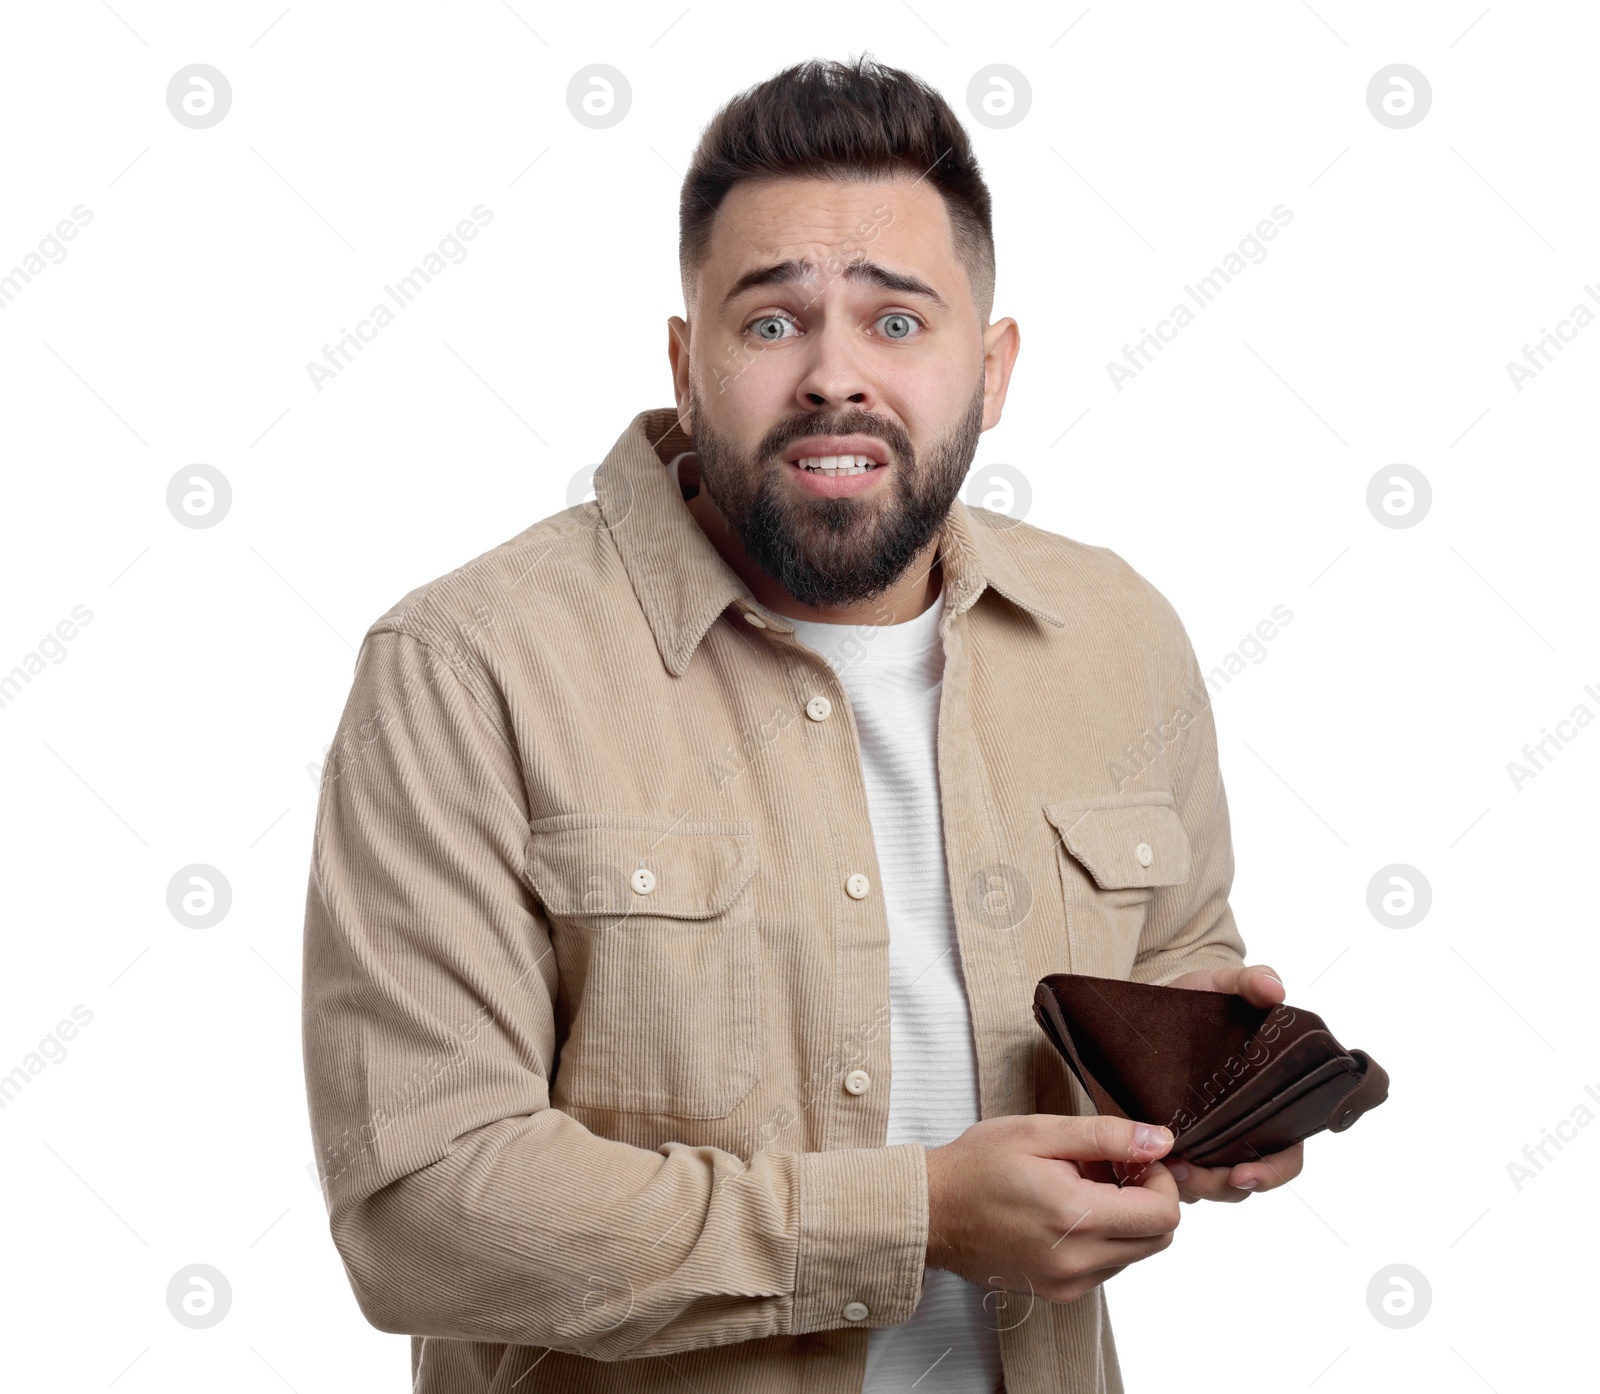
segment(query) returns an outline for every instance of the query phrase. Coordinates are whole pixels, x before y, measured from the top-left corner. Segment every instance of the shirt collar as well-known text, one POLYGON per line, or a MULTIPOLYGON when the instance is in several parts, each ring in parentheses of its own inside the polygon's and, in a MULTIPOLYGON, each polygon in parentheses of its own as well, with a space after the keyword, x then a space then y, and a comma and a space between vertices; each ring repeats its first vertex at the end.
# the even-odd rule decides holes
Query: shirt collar
MULTIPOLYGON (((618 551, 667 669, 681 677, 704 634, 730 604, 755 615, 774 631, 793 632, 785 618, 763 608, 700 528, 666 466, 678 453, 694 448, 674 407, 641 411, 621 435, 594 474, 596 504, 618 551)), ((968 609, 987 586, 1059 630, 1066 622, 1059 612, 1044 603, 1034 583, 1019 566, 1004 535, 1010 524, 987 524, 959 498, 952 503, 940 540, 946 607, 954 616, 968 609)))

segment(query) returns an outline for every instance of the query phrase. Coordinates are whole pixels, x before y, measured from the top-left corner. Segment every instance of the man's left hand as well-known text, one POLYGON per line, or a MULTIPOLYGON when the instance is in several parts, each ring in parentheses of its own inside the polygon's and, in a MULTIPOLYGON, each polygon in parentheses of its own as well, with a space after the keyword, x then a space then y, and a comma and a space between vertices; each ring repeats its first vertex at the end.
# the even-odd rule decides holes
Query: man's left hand
MULTIPOLYGON (((1255 1192, 1273 1189, 1297 1177, 1303 1168, 1303 1141, 1286 1150, 1230 1166, 1205 1167, 1185 1162, 1174 1162, 1167 1166, 1179 1188, 1180 1198, 1185 1204, 1200 1199, 1239 1202, 1255 1192)), ((1191 971, 1169 982, 1169 986, 1216 992, 1236 992, 1253 1005, 1270 1008, 1285 1000, 1285 989, 1274 969, 1264 965, 1245 966, 1191 971)))

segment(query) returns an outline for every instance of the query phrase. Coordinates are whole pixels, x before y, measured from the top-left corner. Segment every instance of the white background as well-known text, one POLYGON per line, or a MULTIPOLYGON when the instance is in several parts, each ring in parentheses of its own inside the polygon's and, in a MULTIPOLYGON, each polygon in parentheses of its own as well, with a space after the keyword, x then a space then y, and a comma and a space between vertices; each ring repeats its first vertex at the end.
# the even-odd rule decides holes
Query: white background
POLYGON ((1528 1389, 1590 1371, 1598 1127, 1582 1127, 1519 1191, 1507 1166, 1600 1088, 1593 1022, 1596 726, 1516 789, 1506 764, 1600 685, 1594 606, 1596 325, 1518 392, 1505 366, 1600 284, 1594 150, 1598 21, 1587 5, 1279 3, 1005 9, 924 1, 805 11, 740 6, 184 5, 74 3, 8 8, 1 271, 19 263, 79 203, 93 221, 0 312, 5 454, 0 672, 20 663, 81 603, 94 617, 0 713, 8 927, 0 1074, 22 1065, 77 1003, 93 1018, 1 1111, 11 1372, 19 1388, 399 1390, 407 1379, 407 1340, 368 1328, 347 1286, 313 1179, 299 1055, 300 937, 318 761, 339 715, 364 627, 401 595, 567 505, 568 481, 600 460, 637 410, 671 404, 664 320, 682 310, 676 271, 678 184, 701 126, 727 97, 799 58, 870 53, 936 84, 969 125, 996 203, 997 313, 1019 319, 1023 345, 1003 423, 983 437, 977 462, 1021 469, 1034 490, 1029 522, 1119 551, 1173 600, 1209 670, 1280 603, 1294 618, 1215 700, 1239 866, 1233 905, 1253 958, 1393 1076, 1391 1101, 1345 1135, 1313 1138, 1300 1180, 1237 1206, 1189 1205, 1173 1246, 1107 1288, 1128 1388, 1528 1389), (318 393, 305 367, 479 203, 493 222, 351 366, 318 393), (1116 390, 1105 367, 1280 203, 1294 220, 1137 379, 1116 390), (167 1315, 167 1281, 192 1262, 219 1268, 234 1290, 225 1322, 192 1332, 167 1315), (195 931, 167 912, 167 882, 191 862, 220 868, 234 896, 221 925, 195 931), (201 461, 228 477, 234 501, 216 528, 180 527, 165 505, 169 479, 201 461), (1026 119, 996 131, 969 118, 967 83, 991 62, 1019 68, 1033 89, 1026 119), (228 76, 233 105, 212 129, 187 129, 166 108, 168 79, 198 61, 228 76), (1368 913, 1367 882, 1390 862, 1422 870, 1434 897, 1420 925, 1396 931, 1368 913), (1390 130, 1367 110, 1368 79, 1396 61, 1426 73, 1433 105, 1418 125, 1390 130), (633 89, 627 118, 593 131, 568 114, 567 82, 592 62, 621 69, 633 89), (1400 461, 1426 474, 1434 502, 1416 527, 1382 527, 1365 504, 1369 478, 1400 461), (1432 1306, 1419 1325, 1391 1331, 1368 1312, 1368 1281, 1395 1262, 1425 1274, 1432 1306))

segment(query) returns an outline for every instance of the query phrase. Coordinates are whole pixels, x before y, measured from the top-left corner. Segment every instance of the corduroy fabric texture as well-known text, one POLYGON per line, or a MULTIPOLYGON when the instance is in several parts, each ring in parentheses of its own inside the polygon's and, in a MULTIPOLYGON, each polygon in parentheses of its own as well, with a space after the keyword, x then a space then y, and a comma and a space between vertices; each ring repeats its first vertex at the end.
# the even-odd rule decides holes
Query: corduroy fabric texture
MULTIPOLYGON (((919 1297, 929 1224, 923 1145, 885 1146, 889 1093, 887 930, 849 700, 829 665, 756 601, 701 531, 664 466, 690 444, 669 407, 638 414, 596 471, 596 502, 564 510, 404 597, 369 627, 322 779, 305 918, 303 1042, 310 1117, 334 1240, 363 1313, 379 1330, 410 1335, 416 1393, 856 1394, 871 1327, 905 1321, 919 1297), (841 1084, 858 1067, 873 1080, 859 1095, 841 1084), (833 707, 822 721, 805 712, 818 693, 833 707)), ((1234 863, 1208 696, 1182 625, 1168 603, 1117 556, 956 501, 942 533, 944 681, 936 746, 949 874, 985 1115, 1093 1110, 1031 1017, 1034 984, 1051 971, 1164 983, 1189 970, 1244 962, 1228 898, 1234 863)), ((1012 1293, 993 1302, 1009 1394, 1120 1394, 1104 1285, 1068 1305, 1012 1293)))

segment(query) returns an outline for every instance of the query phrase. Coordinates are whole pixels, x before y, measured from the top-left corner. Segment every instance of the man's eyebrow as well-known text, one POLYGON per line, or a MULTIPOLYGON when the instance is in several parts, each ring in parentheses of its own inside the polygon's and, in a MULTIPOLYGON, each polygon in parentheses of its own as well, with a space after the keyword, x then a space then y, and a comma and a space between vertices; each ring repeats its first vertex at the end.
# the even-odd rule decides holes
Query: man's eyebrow
MULTIPOLYGON (((863 281, 879 288, 927 298, 942 309, 948 310, 947 302, 936 290, 918 277, 891 270, 875 262, 863 260, 849 263, 838 273, 846 279, 863 281)), ((761 286, 792 283, 808 279, 816 270, 815 264, 808 259, 789 259, 746 272, 736 280, 723 299, 724 309, 746 291, 761 286)))

